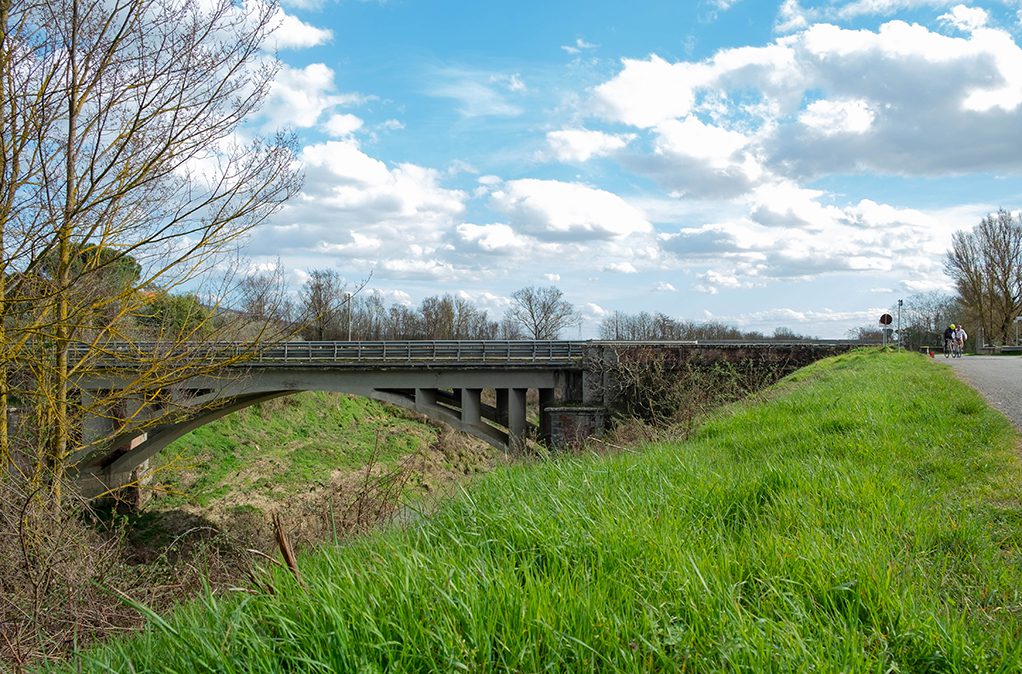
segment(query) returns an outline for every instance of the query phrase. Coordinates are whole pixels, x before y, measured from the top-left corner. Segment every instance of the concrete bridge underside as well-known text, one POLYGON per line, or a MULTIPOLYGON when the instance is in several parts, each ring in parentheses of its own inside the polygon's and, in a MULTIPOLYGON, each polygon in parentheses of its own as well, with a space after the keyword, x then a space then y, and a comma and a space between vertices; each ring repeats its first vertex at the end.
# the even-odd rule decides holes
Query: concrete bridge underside
MULTIPOLYGON (((476 437, 503 451, 520 452, 530 437, 550 444, 551 430, 546 408, 565 398, 577 375, 569 371, 548 369, 371 371, 365 370, 289 367, 277 369, 259 367, 258 376, 241 378, 234 381, 195 380, 173 392, 173 397, 150 414, 167 416, 173 420, 150 427, 145 433, 116 434, 117 418, 93 418, 86 423, 85 434, 98 438, 116 436, 104 449, 94 450, 79 458, 79 487, 83 494, 92 497, 140 480, 148 468, 148 461, 178 438, 215 420, 255 404, 304 391, 328 391, 363 396, 411 410, 476 437), (539 425, 527 419, 526 399, 530 388, 539 392, 539 425), (492 404, 483 399, 486 390, 493 391, 492 404)), ((93 390, 117 386, 117 381, 92 381, 93 390)))

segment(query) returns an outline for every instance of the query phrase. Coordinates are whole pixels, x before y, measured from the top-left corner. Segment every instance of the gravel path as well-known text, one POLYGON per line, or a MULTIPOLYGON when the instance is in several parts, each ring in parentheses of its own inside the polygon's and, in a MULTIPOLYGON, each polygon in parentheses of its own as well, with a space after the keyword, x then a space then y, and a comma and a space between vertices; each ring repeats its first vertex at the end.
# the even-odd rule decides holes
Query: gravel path
POLYGON ((969 356, 958 359, 945 359, 939 353, 935 359, 938 363, 948 365, 954 369, 957 375, 976 389, 995 407, 1008 417, 1018 428, 1022 431, 1022 356, 969 356))

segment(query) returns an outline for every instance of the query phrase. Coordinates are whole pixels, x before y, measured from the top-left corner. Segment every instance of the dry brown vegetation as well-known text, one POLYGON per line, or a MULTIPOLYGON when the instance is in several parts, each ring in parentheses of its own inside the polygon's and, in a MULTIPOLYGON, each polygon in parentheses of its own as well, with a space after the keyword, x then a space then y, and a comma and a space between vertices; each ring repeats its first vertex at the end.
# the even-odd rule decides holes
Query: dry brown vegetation
POLYGON ((644 346, 615 348, 614 354, 597 365, 605 372, 604 397, 617 416, 620 426, 634 427, 636 421, 648 429, 670 429, 683 437, 690 433, 698 420, 710 411, 745 397, 770 385, 797 368, 798 363, 783 356, 772 359, 754 360, 750 358, 690 360, 685 350, 674 350, 644 346))
POLYGON ((495 452, 456 432, 442 428, 434 444, 409 455, 390 468, 373 458, 358 471, 338 471, 325 485, 298 499, 270 504, 263 510, 247 509, 209 513, 179 509, 130 515, 93 512, 83 503, 66 499, 61 505, 15 486, 11 479, 0 483, 0 669, 19 671, 42 661, 64 658, 75 649, 117 633, 138 628, 145 619, 130 603, 138 602, 160 612, 208 587, 223 593, 253 587, 261 576, 255 568, 281 559, 273 520, 279 520, 291 547, 300 551, 326 541, 339 542, 385 523, 407 521, 427 514, 458 481, 499 461, 495 452))

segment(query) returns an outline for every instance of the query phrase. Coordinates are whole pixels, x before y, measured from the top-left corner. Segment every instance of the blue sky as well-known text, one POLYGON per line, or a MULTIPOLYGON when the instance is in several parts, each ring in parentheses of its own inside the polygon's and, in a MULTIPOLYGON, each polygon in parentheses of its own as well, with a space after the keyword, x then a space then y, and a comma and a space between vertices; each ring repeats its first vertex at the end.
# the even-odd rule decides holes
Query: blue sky
POLYGON ((274 40, 282 67, 256 126, 265 131, 286 125, 298 133, 306 179, 304 191, 254 234, 246 249, 255 268, 281 260, 297 287, 310 269, 333 268, 353 282, 371 275, 370 289, 389 302, 417 303, 427 295, 449 292, 467 297, 499 318, 514 290, 527 285, 557 285, 587 318, 575 337, 594 337, 601 318, 611 312, 660 311, 679 319, 717 320, 768 333, 781 326, 819 337, 842 337, 915 292, 950 289, 941 262, 954 230, 972 227, 991 210, 1022 208, 1022 0, 947 2, 940 0, 769 1, 757 0, 637 1, 284 0, 274 40))

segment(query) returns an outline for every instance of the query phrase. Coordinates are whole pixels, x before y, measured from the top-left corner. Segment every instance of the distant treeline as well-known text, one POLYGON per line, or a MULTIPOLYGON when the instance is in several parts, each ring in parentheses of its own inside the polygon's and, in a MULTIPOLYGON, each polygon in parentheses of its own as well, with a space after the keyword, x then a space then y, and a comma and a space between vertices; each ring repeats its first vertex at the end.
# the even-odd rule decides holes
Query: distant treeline
POLYGON ((717 321, 699 323, 689 320, 678 320, 661 313, 652 314, 645 312, 632 314, 616 311, 600 323, 599 338, 607 340, 642 341, 706 340, 771 340, 788 341, 809 340, 815 338, 798 334, 785 327, 779 327, 769 336, 757 331, 743 331, 733 326, 717 321))
POLYGON ((378 340, 507 339, 522 339, 526 337, 520 325, 507 319, 495 320, 469 300, 449 294, 428 296, 417 306, 409 306, 396 302, 386 306, 381 295, 370 290, 353 296, 326 313, 312 313, 309 321, 301 330, 300 335, 307 340, 378 340))
MULTIPOLYGON (((241 297, 241 309, 254 321, 272 320, 295 323, 299 336, 310 341, 357 340, 388 341, 392 340, 497 339, 558 339, 566 329, 580 324, 581 316, 556 287, 522 288, 511 295, 509 306, 501 317, 495 318, 467 298, 449 294, 428 296, 415 306, 397 302, 387 305, 382 294, 364 287, 352 288, 334 270, 313 270, 295 302, 266 302, 267 290, 279 286, 281 278, 251 278, 241 297)), ((791 340, 812 339, 782 327, 769 336, 756 331, 745 331, 718 321, 700 323, 672 318, 662 313, 641 312, 633 315, 618 311, 601 320, 598 337, 608 340, 644 341, 689 340, 791 340)), ((271 293, 272 297, 281 298, 281 293, 271 293)))

